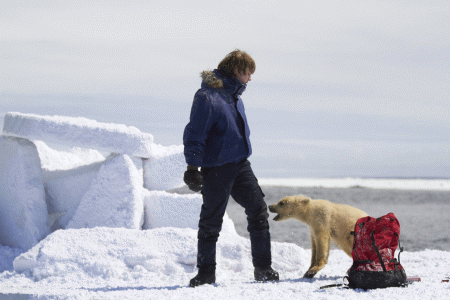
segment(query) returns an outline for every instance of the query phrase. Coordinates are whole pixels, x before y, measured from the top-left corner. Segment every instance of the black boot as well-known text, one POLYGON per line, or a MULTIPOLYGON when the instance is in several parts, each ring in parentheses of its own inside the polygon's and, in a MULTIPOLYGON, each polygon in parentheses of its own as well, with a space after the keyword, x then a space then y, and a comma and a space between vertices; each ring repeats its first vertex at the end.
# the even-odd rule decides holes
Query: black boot
POLYGON ((194 287, 199 286, 205 284, 214 284, 215 282, 215 265, 211 267, 199 268, 198 274, 192 279, 191 278, 189 286, 194 287))
POLYGON ((279 273, 274 270, 273 270, 271 266, 265 266, 261 267, 255 267, 254 274, 255 280, 258 281, 279 281, 279 273))

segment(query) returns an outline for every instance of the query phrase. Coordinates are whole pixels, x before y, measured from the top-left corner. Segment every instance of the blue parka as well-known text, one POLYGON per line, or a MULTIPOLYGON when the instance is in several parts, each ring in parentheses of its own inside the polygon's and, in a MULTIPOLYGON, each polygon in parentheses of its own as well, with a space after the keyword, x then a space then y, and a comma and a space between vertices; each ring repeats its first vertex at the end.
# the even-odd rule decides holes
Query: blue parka
POLYGON ((219 166, 228 163, 236 163, 250 156, 252 151, 249 138, 250 132, 246 118, 244 106, 240 96, 247 86, 241 83, 237 78, 226 73, 220 70, 202 72, 202 83, 201 88, 195 93, 190 116, 190 121, 185 128, 183 137, 184 149, 184 153, 187 164, 202 167, 210 167, 219 166))

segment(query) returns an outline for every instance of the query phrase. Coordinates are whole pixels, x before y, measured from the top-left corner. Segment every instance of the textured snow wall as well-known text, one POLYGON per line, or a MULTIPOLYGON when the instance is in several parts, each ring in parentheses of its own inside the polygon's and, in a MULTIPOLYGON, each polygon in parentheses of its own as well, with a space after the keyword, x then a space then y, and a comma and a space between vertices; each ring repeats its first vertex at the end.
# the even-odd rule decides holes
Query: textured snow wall
POLYGON ((147 158, 151 156, 152 145, 153 141, 153 135, 146 133, 142 133, 138 128, 117 124, 101 123, 90 119, 79 117, 78 118, 61 116, 43 116, 31 114, 25 114, 13 112, 8 112, 4 118, 4 126, 3 131, 4 135, 20 137, 32 140, 41 140, 45 142, 56 143, 71 146, 76 146, 110 152, 127 154, 139 157, 147 158))
POLYGON ((186 164, 183 151, 184 149, 183 145, 163 146, 154 144, 152 154, 150 158, 144 160, 144 187, 150 190, 168 190, 178 188, 184 186, 183 175, 186 170, 187 164, 186 164))
POLYGON ((142 159, 131 158, 127 155, 115 155, 110 156, 102 165, 82 199, 73 217, 65 227, 77 229, 81 228, 106 227, 122 227, 130 229, 142 229, 144 210, 143 195, 142 159))
POLYGON ((0 244, 12 247, 22 248, 26 250, 34 246, 41 239, 50 233, 42 172, 38 153, 35 145, 26 139, 11 137, 0 136, 0 244))

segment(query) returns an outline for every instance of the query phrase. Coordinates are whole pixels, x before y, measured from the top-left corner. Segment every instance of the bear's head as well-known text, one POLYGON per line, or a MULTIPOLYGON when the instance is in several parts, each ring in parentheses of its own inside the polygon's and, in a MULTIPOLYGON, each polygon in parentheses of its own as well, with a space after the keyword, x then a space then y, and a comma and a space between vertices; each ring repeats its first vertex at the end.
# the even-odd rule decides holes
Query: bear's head
POLYGON ((278 213, 273 219, 275 221, 280 221, 285 220, 290 218, 303 219, 302 217, 306 215, 307 208, 311 200, 312 199, 308 197, 303 195, 299 195, 295 196, 289 196, 285 197, 275 204, 269 206, 269 211, 273 213, 278 213))

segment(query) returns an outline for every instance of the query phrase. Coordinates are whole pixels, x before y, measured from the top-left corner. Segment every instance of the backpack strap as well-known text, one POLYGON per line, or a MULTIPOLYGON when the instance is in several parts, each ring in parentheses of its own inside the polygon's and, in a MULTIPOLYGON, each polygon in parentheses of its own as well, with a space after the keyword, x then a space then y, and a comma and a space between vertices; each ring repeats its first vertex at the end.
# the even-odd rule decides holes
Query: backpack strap
MULTIPOLYGON (((395 270, 398 270, 398 266, 400 265, 400 255, 402 251, 403 253, 403 247, 400 246, 400 239, 398 239, 398 244, 399 248, 398 259, 394 258, 390 261, 394 263, 394 266, 395 270)), ((396 233, 393 234, 396 235, 398 238, 398 234, 396 233)))
POLYGON ((318 289, 322 289, 334 287, 339 287, 345 285, 343 284, 332 284, 328 285, 322 286, 318 289))
POLYGON ((403 246, 402 248, 400 244, 400 239, 397 233, 394 233, 394 236, 395 234, 398 238, 399 253, 398 254, 398 262, 400 265, 400 256, 401 252, 405 251, 404 250, 403 246))
POLYGON ((374 236, 375 230, 373 230, 370 235, 371 237, 372 242, 372 246, 373 246, 376 252, 383 269, 384 272, 387 272, 385 265, 380 254, 379 250, 376 245, 375 243, 375 239, 374 236))
POLYGON ((348 289, 349 289, 349 285, 348 276, 344 276, 346 277, 343 277, 343 283, 337 284, 333 284, 322 286, 318 289, 322 289, 334 287, 339 287, 343 286, 343 288, 348 289), (345 280, 347 280, 347 283, 345 283, 345 280))

